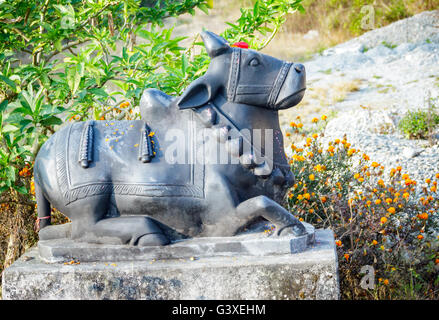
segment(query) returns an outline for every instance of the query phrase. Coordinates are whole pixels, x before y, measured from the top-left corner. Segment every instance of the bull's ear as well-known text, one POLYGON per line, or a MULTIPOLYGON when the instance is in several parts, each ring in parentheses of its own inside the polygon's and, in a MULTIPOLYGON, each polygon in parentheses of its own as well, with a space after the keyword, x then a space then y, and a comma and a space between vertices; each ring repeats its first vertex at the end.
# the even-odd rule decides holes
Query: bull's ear
POLYGON ((195 108, 200 107, 206 104, 210 100, 212 96, 211 87, 205 82, 200 78, 194 82, 189 86, 178 100, 176 105, 181 109, 195 108))
POLYGON ((223 53, 229 49, 231 48, 225 39, 211 32, 207 31, 203 31, 201 34, 201 37, 203 41, 207 51, 208 55, 212 58, 213 58, 223 53))

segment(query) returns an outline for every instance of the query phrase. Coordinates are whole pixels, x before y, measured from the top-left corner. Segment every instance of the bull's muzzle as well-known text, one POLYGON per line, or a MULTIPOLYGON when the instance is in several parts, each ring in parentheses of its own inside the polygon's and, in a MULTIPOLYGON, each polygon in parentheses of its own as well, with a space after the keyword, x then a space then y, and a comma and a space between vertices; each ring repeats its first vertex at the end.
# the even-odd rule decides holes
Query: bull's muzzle
POLYGON ((275 109, 284 109, 292 107, 298 104, 302 99, 305 93, 306 87, 306 74, 305 67, 301 64, 292 64, 284 81, 277 97, 275 104, 275 109))

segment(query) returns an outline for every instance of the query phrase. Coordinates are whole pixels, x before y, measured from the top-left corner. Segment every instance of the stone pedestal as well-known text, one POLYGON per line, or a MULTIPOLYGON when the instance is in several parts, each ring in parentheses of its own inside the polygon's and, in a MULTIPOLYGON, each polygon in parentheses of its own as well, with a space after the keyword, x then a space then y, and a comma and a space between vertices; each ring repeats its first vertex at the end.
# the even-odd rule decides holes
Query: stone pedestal
MULTIPOLYGON (((3 272, 3 299, 338 299, 339 293, 337 259, 332 230, 316 230, 312 238, 308 236, 306 240, 314 242, 306 247, 300 246, 302 242, 284 237, 276 239, 269 238, 259 239, 259 245, 251 237, 240 242, 217 239, 211 239, 202 245, 197 241, 175 244, 161 251, 137 252, 137 258, 127 262, 127 251, 120 251, 120 256, 116 247, 108 247, 107 251, 103 251, 99 261, 92 261, 90 252, 100 249, 95 245, 90 245, 88 254, 86 244, 76 247, 67 240, 40 243, 41 256, 37 248, 32 248, 3 272), (66 263, 66 252, 70 252, 72 261, 66 263), (172 260, 165 255, 173 252, 172 260), (255 250, 258 246, 262 250, 255 250)), ((126 250, 144 250, 131 248, 126 250)))

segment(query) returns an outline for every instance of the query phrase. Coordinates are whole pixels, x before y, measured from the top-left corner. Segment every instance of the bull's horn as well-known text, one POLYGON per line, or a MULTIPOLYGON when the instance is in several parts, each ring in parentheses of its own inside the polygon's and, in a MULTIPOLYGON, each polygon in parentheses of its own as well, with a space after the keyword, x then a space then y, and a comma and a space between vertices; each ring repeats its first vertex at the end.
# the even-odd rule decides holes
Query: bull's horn
POLYGON ((209 31, 204 31, 201 33, 201 37, 203 41, 207 51, 208 55, 212 58, 213 58, 223 53, 229 49, 230 47, 225 39, 209 31))

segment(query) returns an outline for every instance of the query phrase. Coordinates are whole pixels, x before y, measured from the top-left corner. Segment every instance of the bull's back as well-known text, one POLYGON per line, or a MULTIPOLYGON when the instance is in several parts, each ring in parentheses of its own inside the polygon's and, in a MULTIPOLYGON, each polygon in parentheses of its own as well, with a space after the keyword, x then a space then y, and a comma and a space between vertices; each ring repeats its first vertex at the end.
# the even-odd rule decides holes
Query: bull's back
MULTIPOLYGON (((144 137, 145 123, 141 121, 94 121, 73 123, 65 126, 52 136, 43 146, 37 158, 36 165, 39 183, 50 197, 66 206, 73 202, 92 196, 104 194, 126 195, 155 198, 173 198, 177 197, 204 198, 204 166, 193 163, 174 165, 167 163, 163 150, 172 142, 166 141, 164 131, 153 132, 150 137, 153 155, 150 162, 141 162, 141 155, 147 148, 144 137), (89 161, 85 168, 81 161, 86 157, 89 161)), ((196 148, 189 140, 185 152, 196 153, 196 148)), ((186 138, 191 141, 190 135, 186 138)))

